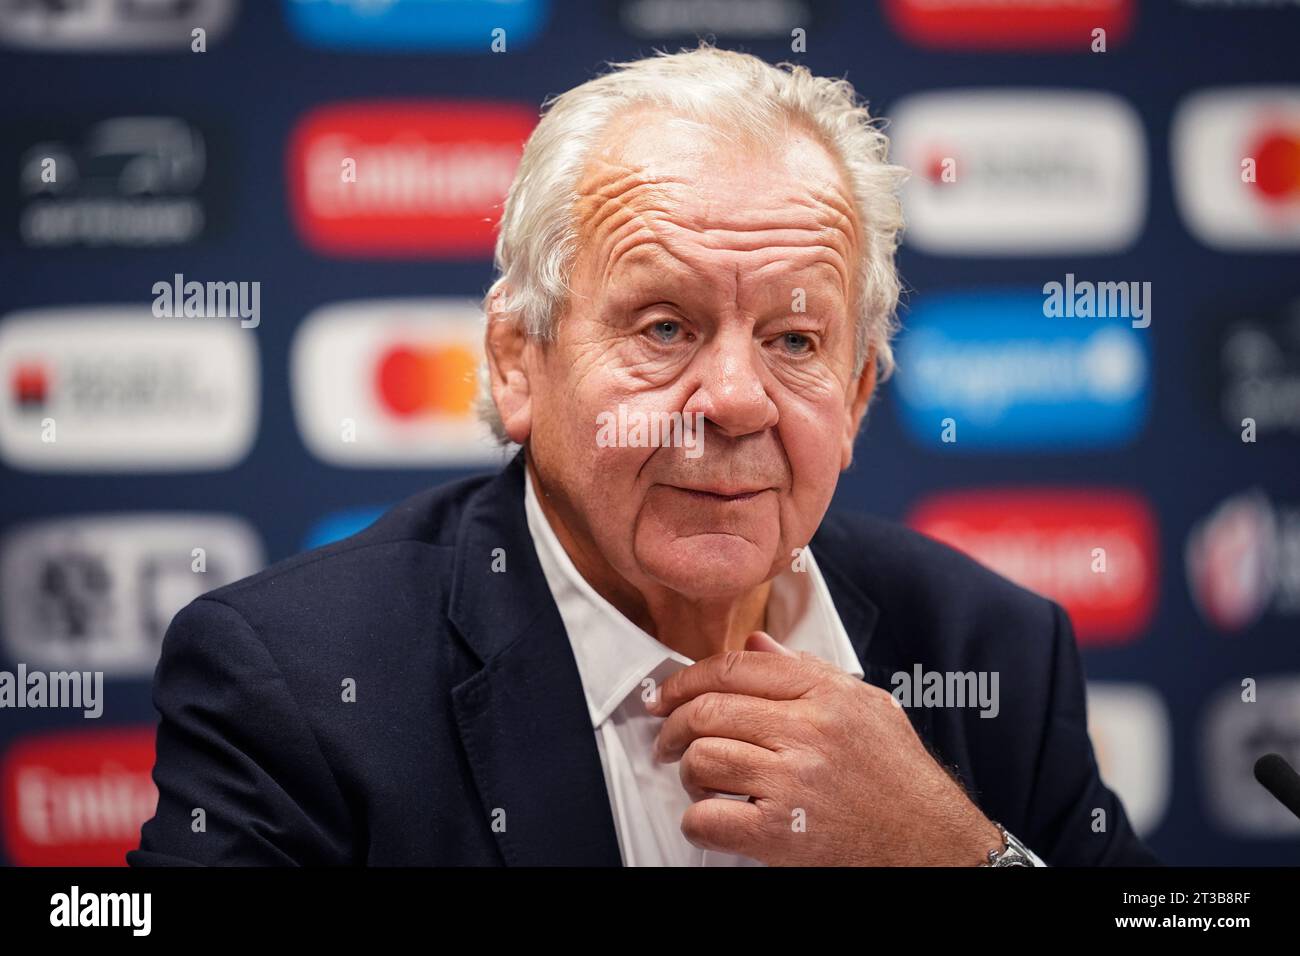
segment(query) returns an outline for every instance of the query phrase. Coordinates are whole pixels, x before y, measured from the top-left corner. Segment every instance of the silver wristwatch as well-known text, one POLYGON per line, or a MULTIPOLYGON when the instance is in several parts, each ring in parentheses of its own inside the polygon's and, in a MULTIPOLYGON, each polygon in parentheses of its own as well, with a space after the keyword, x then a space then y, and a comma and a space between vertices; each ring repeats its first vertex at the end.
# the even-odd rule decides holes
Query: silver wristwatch
POLYGON ((1017 866, 1032 867, 1033 863, 1025 846, 1005 829, 1000 823, 993 821, 1003 839, 1003 847, 999 850, 989 850, 988 855, 988 862, 979 865, 987 867, 1000 867, 1017 866))

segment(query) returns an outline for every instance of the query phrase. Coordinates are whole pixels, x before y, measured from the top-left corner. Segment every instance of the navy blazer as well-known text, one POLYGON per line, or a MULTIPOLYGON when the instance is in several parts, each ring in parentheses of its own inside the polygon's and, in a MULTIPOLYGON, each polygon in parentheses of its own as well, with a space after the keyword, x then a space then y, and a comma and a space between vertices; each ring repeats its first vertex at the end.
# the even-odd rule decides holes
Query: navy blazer
MULTIPOLYGON (((405 500, 359 534, 287 560, 196 599, 177 614, 165 635, 152 696, 160 716, 154 773, 160 799, 129 864, 478 865, 621 865, 604 776, 575 660, 526 527, 522 452, 501 472, 428 490, 405 500)), ((1102 782, 1086 730, 1083 673, 1068 617, 1059 606, 992 573, 958 552, 891 522, 858 515, 827 515, 810 545, 869 682, 891 691, 890 675, 900 670, 999 671, 1000 715, 982 719, 977 708, 908 708, 913 724, 937 758, 959 775, 977 805, 1052 865, 1126 865, 1158 863, 1134 832, 1118 799, 1102 782), (1105 810, 1105 832, 1094 832, 1094 809, 1105 810)))

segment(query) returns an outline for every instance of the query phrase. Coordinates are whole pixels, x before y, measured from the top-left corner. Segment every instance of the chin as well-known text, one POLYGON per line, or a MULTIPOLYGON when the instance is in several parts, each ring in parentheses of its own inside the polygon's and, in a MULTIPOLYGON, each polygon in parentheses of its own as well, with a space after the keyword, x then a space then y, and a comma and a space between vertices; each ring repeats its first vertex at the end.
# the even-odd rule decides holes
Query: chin
POLYGON ((773 561, 771 549, 762 550, 752 542, 737 535, 722 533, 706 533, 678 539, 670 543, 646 549, 639 562, 644 571, 664 586, 690 599, 722 598, 737 595, 760 585, 771 576, 773 561))

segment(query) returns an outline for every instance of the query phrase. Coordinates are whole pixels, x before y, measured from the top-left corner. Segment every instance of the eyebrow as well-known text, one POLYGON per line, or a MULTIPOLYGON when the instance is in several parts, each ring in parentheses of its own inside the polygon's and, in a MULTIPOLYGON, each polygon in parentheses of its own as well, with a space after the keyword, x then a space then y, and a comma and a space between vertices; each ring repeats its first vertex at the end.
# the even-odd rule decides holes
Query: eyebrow
POLYGON ((621 255, 611 264, 607 264, 604 272, 607 277, 613 278, 621 271, 632 269, 651 267, 661 267, 679 277, 699 277, 696 273, 666 250, 659 242, 641 243, 621 255))

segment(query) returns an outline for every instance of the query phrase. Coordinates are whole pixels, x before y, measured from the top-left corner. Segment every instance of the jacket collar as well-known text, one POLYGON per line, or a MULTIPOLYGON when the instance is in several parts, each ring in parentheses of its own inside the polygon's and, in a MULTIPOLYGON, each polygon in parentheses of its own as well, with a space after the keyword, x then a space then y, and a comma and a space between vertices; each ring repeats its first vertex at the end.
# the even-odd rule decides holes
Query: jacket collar
MULTIPOLYGON (((621 861, 605 778, 578 669, 564 626, 537 558, 524 513, 524 451, 520 451, 509 464, 468 500, 457 534, 449 611, 450 622, 482 663, 481 669, 452 689, 452 705, 472 773, 505 862, 510 865, 620 865, 621 861)), ((878 615, 877 608, 836 564, 833 539, 818 544, 819 533, 811 543, 836 609, 870 681, 879 673, 866 656, 878 615)))

